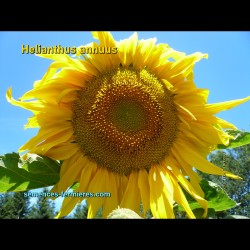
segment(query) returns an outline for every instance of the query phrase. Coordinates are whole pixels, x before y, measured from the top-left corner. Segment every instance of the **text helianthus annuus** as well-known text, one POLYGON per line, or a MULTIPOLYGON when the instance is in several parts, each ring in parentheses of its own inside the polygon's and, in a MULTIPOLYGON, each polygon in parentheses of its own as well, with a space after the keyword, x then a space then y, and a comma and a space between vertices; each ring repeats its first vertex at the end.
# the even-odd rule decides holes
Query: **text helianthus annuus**
MULTIPOLYGON (((232 108, 250 99, 250 97, 242 99, 207 105, 208 89, 197 89, 194 80, 193 71, 194 63, 208 56, 198 52, 187 56, 174 50, 165 44, 156 44, 156 39, 138 40, 136 33, 127 39, 117 42, 109 32, 94 32, 93 37, 99 40, 99 44, 93 43, 87 46, 94 47, 118 47, 117 54, 85 54, 84 59, 71 57, 65 54, 58 55, 44 54, 40 56, 54 60, 42 80, 34 82, 34 88, 23 95, 19 101, 13 100, 11 88, 7 91, 7 100, 13 104, 32 111, 35 115, 29 119, 26 128, 40 128, 38 134, 20 148, 20 152, 25 151, 50 157, 56 160, 63 160, 60 175, 60 181, 53 187, 53 192, 64 192, 75 182, 81 183, 76 191, 83 192, 111 192, 111 198, 87 198, 89 207, 88 218, 93 218, 99 208, 103 207, 103 218, 118 206, 131 209, 138 213, 142 201, 144 214, 150 208, 155 218, 174 218, 173 206, 176 201, 184 208, 189 218, 195 218, 183 192, 184 188, 205 210, 205 217, 207 209, 207 202, 199 185, 200 179, 193 167, 206 173, 240 178, 206 161, 206 156, 220 144, 227 145, 232 137, 222 130, 228 128, 236 129, 234 125, 215 116, 218 112, 232 108)), ((68 197, 63 200, 60 216, 66 216, 82 198, 68 197)))

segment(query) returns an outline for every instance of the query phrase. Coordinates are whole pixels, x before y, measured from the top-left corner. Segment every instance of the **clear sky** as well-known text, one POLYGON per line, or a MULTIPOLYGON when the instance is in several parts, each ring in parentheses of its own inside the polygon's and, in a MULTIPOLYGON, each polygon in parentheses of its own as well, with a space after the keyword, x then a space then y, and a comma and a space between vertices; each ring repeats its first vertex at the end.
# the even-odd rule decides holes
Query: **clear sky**
MULTIPOLYGON (((29 111, 13 106, 7 102, 5 96, 7 90, 11 85, 13 88, 13 95, 15 99, 21 97, 24 93, 32 88, 34 81, 41 79, 52 61, 47 59, 41 58, 31 54, 22 54, 22 44, 26 45, 35 46, 36 44, 44 46, 51 46, 60 45, 64 47, 85 45, 94 41, 90 32, 40 32, 0 32, 0 139, 0 155, 11 152, 16 152, 20 146, 37 133, 37 130, 31 129, 24 130, 24 126, 32 113, 29 111)), ((157 38, 157 43, 166 43, 176 50, 189 54, 197 52, 208 53, 209 57, 197 63, 195 67, 195 82, 199 88, 207 88, 211 91, 207 102, 213 103, 242 98, 250 95, 250 32, 203 32, 199 31, 195 32, 170 32, 166 31, 156 32, 140 32, 139 30, 138 35, 139 39, 145 39, 155 37, 157 38)), ((231 122, 239 128, 250 132, 250 101, 231 110, 220 113, 218 116, 231 122)), ((116 40, 125 39, 134 33, 128 32, 120 31, 118 32, 112 32, 116 40)))

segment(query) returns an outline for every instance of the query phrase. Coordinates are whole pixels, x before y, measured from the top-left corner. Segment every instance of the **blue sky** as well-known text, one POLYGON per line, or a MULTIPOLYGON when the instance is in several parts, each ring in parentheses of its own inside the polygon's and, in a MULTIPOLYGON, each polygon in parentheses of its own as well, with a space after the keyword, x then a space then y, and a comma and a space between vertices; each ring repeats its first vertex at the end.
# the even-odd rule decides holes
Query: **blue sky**
MULTIPOLYGON (((33 46, 37 44, 44 46, 53 46, 57 45, 66 46, 78 46, 87 44, 93 41, 92 37, 90 32, 0 32, 0 111, 0 155, 11 152, 16 152, 20 146, 37 133, 37 130, 33 129, 24 130, 23 128, 27 121, 27 118, 31 116, 31 112, 11 105, 7 102, 5 96, 7 90, 11 85, 13 88, 13 95, 15 99, 21 97, 24 93, 32 88, 34 81, 41 79, 52 61, 47 59, 41 58, 31 54, 22 54, 21 49, 23 44, 33 46)), ((155 37, 157 38, 157 43, 166 43, 176 50, 190 54, 196 52, 208 53, 209 57, 197 63, 195 67, 195 82, 199 88, 208 88, 210 91, 208 102, 213 103, 242 98, 250 95, 250 32, 179 32, 169 32, 165 31, 157 32, 148 32, 138 32, 139 39, 145 39, 155 37)), ((250 131, 250 101, 230 110, 216 115, 233 123, 240 129, 250 131)), ((122 32, 112 32, 116 40, 125 39, 134 32, 122 32)))

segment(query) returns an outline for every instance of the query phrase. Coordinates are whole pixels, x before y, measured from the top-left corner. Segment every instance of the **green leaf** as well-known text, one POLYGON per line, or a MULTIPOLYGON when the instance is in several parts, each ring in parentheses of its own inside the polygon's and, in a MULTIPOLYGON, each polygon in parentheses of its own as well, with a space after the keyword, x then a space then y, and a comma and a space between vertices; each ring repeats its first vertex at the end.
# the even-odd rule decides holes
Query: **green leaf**
MULTIPOLYGON (((201 219, 203 218, 204 210, 203 208, 195 208, 193 211, 194 214, 197 219, 201 219)), ((207 217, 205 218, 212 219, 216 218, 216 214, 214 209, 212 208, 208 208, 208 210, 207 217)))
POLYGON ((21 159, 19 154, 15 153, 11 153, 0 156, 0 192, 8 192, 23 191, 31 189, 42 188, 50 186, 55 184, 59 181, 60 163, 51 159, 47 157, 33 154, 29 154, 26 160, 21 159))
POLYGON ((215 183, 210 181, 202 180, 200 183, 201 187, 205 194, 205 199, 208 200, 209 204, 208 207, 213 209, 218 212, 219 211, 224 211, 232 208, 236 206, 237 205, 236 202, 231 199, 218 184, 215 183))
MULTIPOLYGON (((201 180, 200 185, 205 195, 205 199, 208 201, 208 208, 214 209, 215 212, 224 211, 232 208, 236 206, 236 202, 231 199, 218 184, 211 182, 212 181, 201 180)), ((184 192, 185 194, 190 206, 192 210, 201 208, 201 207, 197 201, 190 195, 185 191, 184 192)), ((180 206, 178 206, 178 210, 183 211, 185 210, 180 206)))
POLYGON ((229 145, 228 146, 222 145, 224 144, 219 144, 217 145, 217 149, 225 149, 234 148, 242 146, 249 144, 250 144, 250 132, 241 131, 237 130, 233 130, 229 129, 225 131, 230 135, 234 136, 234 139, 230 139, 229 145))

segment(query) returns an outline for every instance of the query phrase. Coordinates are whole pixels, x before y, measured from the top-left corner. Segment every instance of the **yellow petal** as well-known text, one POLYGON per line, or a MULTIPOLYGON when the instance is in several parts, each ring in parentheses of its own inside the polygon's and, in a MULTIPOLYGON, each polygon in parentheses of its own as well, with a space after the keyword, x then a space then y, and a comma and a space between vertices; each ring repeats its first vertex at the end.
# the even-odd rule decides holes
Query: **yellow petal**
POLYGON ((134 57, 133 64, 135 68, 143 68, 148 65, 152 57, 151 58, 151 54, 156 50, 155 42, 156 44, 156 38, 152 38, 152 39, 143 40, 143 39, 138 41, 138 45, 136 49, 134 57))
POLYGON ((160 66, 157 70, 157 76, 168 80, 173 84, 174 84, 179 81, 183 81, 184 79, 188 77, 192 80, 192 76, 191 78, 189 77, 193 70, 193 68, 194 64, 203 58, 207 58, 208 56, 207 54, 203 54, 199 52, 195 53, 184 57, 183 53, 176 62, 171 62, 167 64, 160 66))
MULTIPOLYGON (((167 44, 158 44, 158 45, 154 47, 156 48, 153 52, 151 56, 149 56, 150 61, 149 62, 147 66, 158 78, 163 78, 166 74, 166 72, 170 71, 174 63, 174 62, 169 61, 170 58, 176 60, 174 61, 178 61, 185 56, 185 53, 176 51, 168 46, 167 44)), ((171 83, 173 83, 172 80, 171 83)))
POLYGON ((118 50, 116 46, 116 42, 114 40, 112 36, 109 32, 98 32, 94 33, 95 38, 100 40, 100 45, 94 42, 90 44, 86 45, 90 48, 97 52, 90 53, 86 56, 84 56, 86 61, 90 62, 99 72, 103 72, 114 67, 115 67, 119 66, 120 62, 118 55, 118 50))
POLYGON ((127 176, 121 175, 115 175, 117 185, 118 189, 117 195, 118 197, 118 203, 120 206, 123 197, 125 193, 128 183, 128 179, 127 176))
MULTIPOLYGON (((59 193, 57 194, 61 193, 58 191, 58 185, 57 184, 53 186, 49 192, 52 193, 59 193)), ((53 196, 49 198, 52 200, 55 200, 59 197, 53 196)))
POLYGON ((65 96, 67 96, 68 94, 67 102, 68 101, 73 101, 77 99, 77 92, 75 90, 68 88, 64 90, 60 93, 58 93, 58 95, 56 99, 56 100, 59 105, 61 101, 62 103, 62 101, 65 102, 65 96), (70 94, 70 97, 69 95, 70 94))
POLYGON ((157 70, 160 65, 165 64, 169 61, 166 60, 170 57, 171 57, 171 53, 169 50, 168 46, 163 44, 159 44, 154 47, 153 48, 151 52, 153 53, 147 58, 147 68, 148 68, 150 72, 155 73, 158 77, 157 70), (166 47, 168 51, 167 53, 163 53, 166 52, 166 47))
POLYGON ((167 166, 171 165, 171 171, 172 169, 172 168, 179 169, 183 174, 185 177, 185 173, 189 178, 190 176, 190 182, 194 189, 200 197, 204 198, 204 193, 199 184, 201 180, 201 178, 197 173, 193 171, 193 167, 188 164, 184 161, 183 161, 178 152, 175 151, 176 158, 172 154, 172 152, 169 152, 169 156, 167 158, 163 163, 167 166), (177 157, 178 161, 176 160, 177 157))
MULTIPOLYGON (((210 115, 206 113, 197 113, 192 107, 192 113, 193 111, 198 121, 199 120, 200 122, 204 122, 212 124, 216 124, 219 128, 223 129, 224 127, 225 129, 229 128, 237 130, 237 127, 231 123, 220 118, 213 116, 215 115, 210 115)), ((191 109, 191 107, 188 108, 191 109)))
POLYGON ((89 160, 85 157, 81 156, 71 165, 70 166, 68 161, 64 161, 63 164, 63 165, 67 165, 62 167, 65 168, 67 168, 63 175, 60 177, 60 181, 58 183, 58 189, 60 192, 63 191, 67 190, 67 188, 71 186, 77 179, 77 177, 82 171, 82 170, 89 160))
POLYGON ((105 199, 103 211, 103 217, 106 218, 114 209, 118 208, 117 190, 117 185, 115 177, 115 174, 111 172, 108 172, 109 176, 109 183, 107 187, 107 191, 106 189, 105 192, 109 192, 111 195, 111 197, 108 197, 105 199))
MULTIPOLYGON (((94 73, 89 70, 83 72, 78 70, 74 68, 62 68, 53 78, 48 81, 48 84, 53 85, 55 82, 60 83, 66 84, 70 86, 71 87, 72 86, 80 88, 83 88, 85 84, 85 82, 90 80, 94 77, 93 76, 97 74, 97 70, 95 69, 94 73)), ((93 64, 92 66, 91 64, 92 68, 94 68, 93 64)))
POLYGON ((186 54, 184 52, 180 52, 173 49, 168 45, 166 44, 158 44, 157 47, 162 49, 161 61, 165 62, 167 60, 170 58, 175 59, 173 60, 178 61, 184 57, 185 57, 186 54))
MULTIPOLYGON (((58 184, 54 185, 50 191, 52 193, 59 193, 58 189, 58 185, 56 185, 58 184)), ((51 197, 51 199, 55 199, 55 197, 51 197)))
MULTIPOLYGON (((100 47, 107 47, 116 48, 117 46, 116 42, 110 32, 93 32, 92 34, 94 38, 99 40, 100 42, 100 47)), ((120 62, 119 55, 119 51, 118 49, 118 53, 113 53, 109 54, 105 53, 106 54, 99 54, 95 56, 98 57, 104 57, 105 62, 106 60, 107 65, 109 68, 113 66, 113 67, 118 66, 120 62)))
POLYGON ((231 109, 238 105, 250 100, 250 96, 248 96, 248 97, 236 100, 235 100, 224 102, 212 104, 207 104, 205 107, 206 111, 209 111, 210 114, 214 114, 219 112, 231 109))
POLYGON ((221 130, 216 129, 212 124, 204 122, 197 122, 192 124, 192 133, 196 135, 197 138, 199 138, 199 140, 202 140, 209 144, 213 145, 222 144, 220 143, 227 144, 229 143, 229 139, 234 137, 228 135, 224 132, 221 130))
POLYGON ((160 80, 165 84, 168 89, 172 89, 173 87, 173 86, 170 82, 165 79, 160 80))
POLYGON ((172 181, 170 177, 169 170, 161 165, 159 165, 157 166, 157 170, 158 170, 165 187, 167 191, 167 198, 169 201, 169 202, 173 204, 173 185, 172 181))
POLYGON ((18 106, 25 109, 32 111, 40 111, 44 109, 44 104, 41 102, 37 100, 37 101, 30 102, 26 102, 16 101, 12 96, 12 88, 10 87, 7 91, 6 95, 7 101, 13 105, 18 106))
MULTIPOLYGON (((45 58, 51 59, 57 62, 57 68, 59 64, 59 63, 63 66, 65 67, 66 66, 73 68, 73 67, 79 70, 85 72, 83 71, 87 71, 86 70, 80 60, 71 58, 69 55, 65 54, 35 54, 38 56, 45 58)), ((55 63, 54 65, 56 65, 55 63)))
POLYGON ((115 41, 111 33, 109 32, 92 32, 92 34, 93 38, 94 38, 100 41, 100 46, 104 46, 108 47, 110 46, 112 46, 110 47, 115 46, 115 41))
POLYGON ((250 96, 248 96, 248 97, 240 99, 229 101, 217 103, 211 104, 207 104, 204 106, 188 106, 189 110, 191 110, 191 112, 197 113, 196 118, 197 116, 197 115, 202 116, 213 115, 222 111, 228 110, 233 108, 245 102, 250 100, 250 96))
POLYGON ((178 182, 175 178, 175 177, 171 175, 170 177, 171 177, 174 189, 174 200, 185 209, 186 212, 188 217, 191 218, 195 218, 195 216, 192 211, 189 205, 185 195, 184 194, 178 183, 178 182))
POLYGON ((121 202, 121 207, 130 209, 136 212, 137 213, 139 213, 140 203, 140 191, 138 185, 138 172, 132 172, 129 177, 129 178, 127 186, 125 193, 121 202))
POLYGON ((40 127, 37 119, 37 116, 33 116, 33 117, 28 118, 28 122, 24 127, 24 129, 31 128, 36 128, 40 127))
MULTIPOLYGON (((185 98, 181 98, 183 95, 186 96, 190 94, 193 95, 199 93, 197 87, 193 81, 187 80, 181 75, 182 76, 180 80, 178 81, 173 81, 173 79, 170 80, 174 87, 172 90, 175 94, 175 99, 178 98, 180 99, 177 101, 181 101, 183 102, 185 98)), ((191 103, 193 103, 192 101, 191 103)))
MULTIPOLYGON (((104 72, 112 67, 110 66, 112 65, 107 56, 104 56, 107 54, 102 54, 96 53, 98 54, 93 53, 95 54, 88 54, 88 59, 87 59, 91 64, 95 66, 96 69, 100 72, 104 72)), ((91 46, 93 50, 96 49, 96 50, 100 49, 100 46, 96 43, 92 43, 92 46, 91 46)), ((103 49, 103 50, 107 47, 101 49, 103 49)))
POLYGON ((87 192, 88 188, 88 187, 94 176, 96 172, 97 168, 97 167, 96 163, 92 162, 88 161, 90 162, 87 162, 82 170, 80 179, 79 192, 87 192))
POLYGON ((78 202, 79 200, 79 198, 75 197, 65 197, 62 204, 61 208, 57 216, 55 217, 58 218, 63 217, 68 215, 74 208, 78 202))
POLYGON ((58 83, 57 82, 52 85, 44 85, 38 88, 33 89, 27 92, 20 98, 21 100, 22 101, 31 99, 36 98, 44 99, 50 101, 50 99, 55 99, 60 93, 66 89, 72 91, 74 91, 81 88, 74 86, 70 86, 66 84, 58 83))
POLYGON ((142 201, 144 211, 144 215, 150 208, 150 189, 148 179, 148 172, 144 169, 143 169, 139 171, 138 182, 138 186, 140 190, 140 193, 142 201))
POLYGON ((232 129, 237 130, 237 127, 233 124, 227 121, 217 117, 215 117, 216 121, 216 122, 213 123, 218 124, 223 128, 227 128, 230 129, 228 128, 232 129))
MULTIPOLYGON (((108 184, 109 177, 108 172, 105 168, 99 168, 96 173, 90 184, 88 188, 88 192, 96 193, 99 192, 105 192, 106 188, 107 188, 108 184)), ((101 208, 105 200, 105 198, 101 198, 93 197, 94 198, 89 198, 87 199, 89 207, 88 212, 88 218, 94 218, 99 208, 101 208)))
POLYGON ((48 84, 48 80, 52 78, 55 75, 59 68, 61 68, 66 65, 65 64, 61 62, 57 62, 58 61, 51 63, 51 64, 41 80, 35 81, 34 84, 34 88, 37 88, 42 86, 43 85, 48 84))
MULTIPOLYGON (((63 143, 70 143, 73 141, 72 134, 72 130, 70 129, 61 132, 53 136, 52 136, 41 143, 34 148, 31 148, 30 151, 33 151, 37 153, 35 154, 47 154, 48 151, 55 146, 59 146, 63 143)), ((63 156, 62 157, 63 159, 63 156)))
POLYGON ((192 70, 194 68, 192 68, 195 63, 199 61, 203 58, 208 58, 208 56, 207 54, 203 54, 199 52, 197 52, 188 56, 184 57, 176 62, 174 64, 170 72, 167 73, 172 76, 169 77, 172 78, 173 78, 179 75, 179 74, 183 74, 184 77, 188 76, 192 70))
POLYGON ((208 203, 202 196, 199 195, 200 191, 195 189, 194 188, 190 183, 180 171, 181 170, 174 165, 171 165, 171 171, 173 174, 177 179, 186 191, 196 199, 199 204, 205 209, 205 212, 203 216, 206 216, 207 213, 208 203))
POLYGON ((31 139, 26 143, 20 147, 19 152, 25 151, 26 150, 37 151, 43 150, 47 152, 50 148, 58 144, 58 143, 62 143, 68 140, 72 135, 72 128, 68 129, 65 123, 65 128, 63 127, 60 128, 55 126, 53 129, 53 127, 49 129, 44 130, 40 129, 37 135, 31 139))
POLYGON ((46 113, 42 113, 36 114, 37 120, 38 120, 38 124, 42 127, 46 126, 46 128, 48 124, 53 125, 61 123, 65 123, 69 121, 71 121, 73 114, 72 110, 65 108, 57 106, 50 104, 47 103, 46 106, 46 113))
POLYGON ((198 153, 198 149, 196 148, 191 144, 190 143, 179 140, 178 141, 176 140, 174 147, 176 146, 175 150, 180 152, 182 159, 199 170, 209 174, 222 175, 237 179, 242 179, 242 178, 238 176, 224 170, 220 168, 209 162, 205 159, 198 153), (182 146, 185 145, 185 147, 182 146))
MULTIPOLYGON (((80 178, 79 179, 80 183, 79 187, 75 192, 83 193, 87 193, 89 185, 95 174, 97 169, 97 164, 93 162, 89 161, 84 166, 81 172, 80 178)), ((85 200, 85 196, 81 197, 79 199, 80 203, 84 198, 85 200)), ((75 181, 78 182, 78 180, 75 181)), ((77 180, 77 177, 76 178, 77 180)))
POLYGON ((135 32, 134 34, 127 39, 122 40, 119 44, 118 54, 120 58, 120 62, 121 62, 123 66, 127 67, 128 66, 132 63, 133 63, 134 59, 134 55, 136 50, 138 39, 137 33, 135 32))
POLYGON ((176 84, 174 85, 175 87, 174 91, 176 94, 174 97, 176 103, 179 103, 185 107, 187 105, 200 105, 205 104, 207 103, 207 99, 209 94, 209 90, 205 89, 197 89, 195 85, 193 90, 188 87, 191 86, 186 83, 189 81, 185 81, 183 82, 184 84, 180 87, 176 88, 176 84), (183 87, 185 86, 186 88, 183 87))
POLYGON ((75 145, 75 143, 61 143, 61 144, 54 147, 50 149, 46 152, 46 156, 47 156, 53 159, 58 160, 56 159, 64 160, 68 159, 75 154, 79 150, 78 146, 75 145))
POLYGON ((60 178, 62 178, 62 177, 65 173, 68 170, 69 166, 73 165, 81 156, 81 153, 79 152, 77 153, 71 157, 63 161, 63 164, 61 165, 60 174, 60 178))
POLYGON ((211 152, 211 146, 215 145, 214 146, 214 148, 216 148, 216 144, 212 144, 212 145, 207 142, 203 141, 205 140, 201 140, 193 133, 192 132, 192 123, 189 122, 190 126, 191 127, 184 127, 187 125, 183 123, 181 124, 179 124, 179 130, 180 132, 178 138, 183 140, 185 141, 189 141, 199 149, 199 153, 204 156, 211 152))
POLYGON ((187 109, 181 105, 179 104, 175 101, 174 102, 179 112, 182 112, 180 113, 184 112, 185 115, 188 115, 188 118, 194 120, 196 120, 196 117, 187 109))
POLYGON ((173 196, 169 201, 168 198, 170 195, 168 191, 165 186, 159 171, 158 166, 154 165, 153 167, 152 165, 149 171, 149 176, 150 196, 150 207, 154 217, 157 218, 174 218, 173 205, 173 196))
MULTIPOLYGON (((94 76, 98 74, 98 70, 90 63, 86 61, 80 60, 73 60, 73 63, 71 63, 71 58, 69 61, 61 59, 58 60, 60 61, 56 61, 52 63, 51 64, 47 71, 41 80, 35 82, 34 84, 34 88, 40 87, 44 85, 51 84, 55 81, 65 83, 65 81, 74 85, 81 86, 80 79, 85 80, 89 80, 94 76), (58 72, 59 69, 63 69, 61 70, 58 72), (70 78, 67 77, 70 76, 70 78)), ((53 58, 53 55, 46 55, 48 56, 52 56, 53 58)), ((43 55, 45 54, 41 55, 39 56, 45 56, 43 55)))

